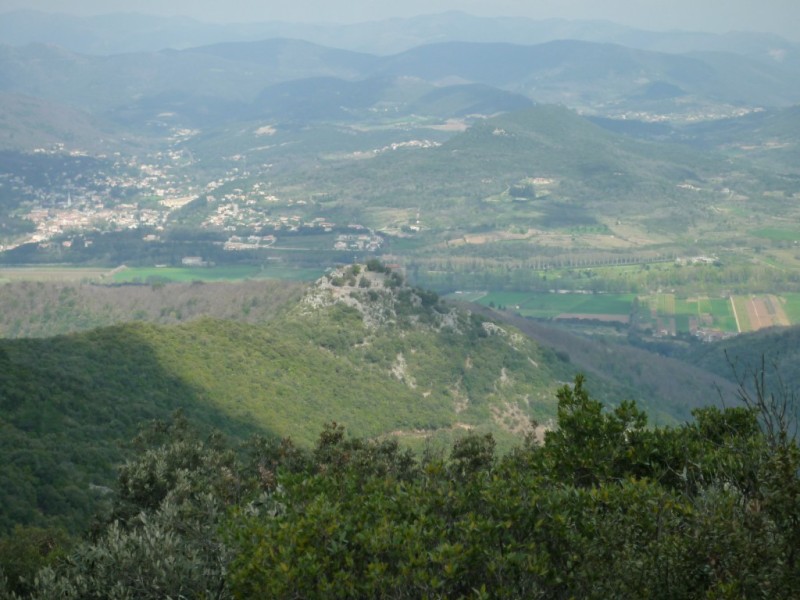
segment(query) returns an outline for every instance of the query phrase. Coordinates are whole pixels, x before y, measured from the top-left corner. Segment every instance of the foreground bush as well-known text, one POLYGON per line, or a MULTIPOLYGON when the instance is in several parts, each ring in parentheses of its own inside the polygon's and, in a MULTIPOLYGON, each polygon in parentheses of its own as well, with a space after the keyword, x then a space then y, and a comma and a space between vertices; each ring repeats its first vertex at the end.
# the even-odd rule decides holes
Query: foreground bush
POLYGON ((288 441, 253 440, 235 453, 217 436, 201 441, 181 423, 157 427, 142 439, 139 457, 124 467, 114 506, 91 538, 42 571, 27 590, 33 598, 198 598, 519 598, 794 598, 800 586, 800 451, 789 437, 763 434, 755 407, 697 410, 694 422, 668 429, 648 429, 645 415, 627 402, 610 411, 589 397, 580 378, 559 391, 558 427, 540 445, 530 440, 506 456, 497 457, 491 436, 465 436, 446 455, 428 452, 418 459, 392 441, 351 439, 339 425, 326 427, 312 451, 299 450, 288 441))

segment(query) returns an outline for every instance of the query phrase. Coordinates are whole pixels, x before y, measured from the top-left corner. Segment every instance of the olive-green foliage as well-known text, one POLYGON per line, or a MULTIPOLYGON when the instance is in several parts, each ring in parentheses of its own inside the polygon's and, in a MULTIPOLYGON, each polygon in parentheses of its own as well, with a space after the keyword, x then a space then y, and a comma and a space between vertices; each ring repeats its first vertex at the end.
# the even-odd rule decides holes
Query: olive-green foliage
POLYGON ((547 445, 557 459, 551 466, 561 479, 569 481, 578 487, 590 486, 612 478, 623 478, 638 457, 636 451, 638 437, 644 434, 646 416, 637 410, 633 403, 625 402, 607 414, 602 404, 589 398, 588 392, 584 389, 582 376, 577 376, 574 388, 565 387, 558 391, 558 429, 546 433, 547 445))
POLYGON ((106 524, 65 559, 39 571, 31 598, 149 597, 456 598, 794 598, 800 582, 800 450, 784 436, 772 442, 760 431, 757 414, 748 408, 712 409, 696 413, 696 421, 678 427, 648 430, 644 413, 627 403, 609 412, 589 396, 581 378, 559 390, 558 425, 541 446, 530 439, 505 456, 496 456, 492 436, 470 435, 457 442, 448 458, 434 450, 417 459, 393 440, 350 438, 339 424, 326 425, 312 451, 299 450, 290 443, 257 438, 234 454, 219 435, 202 439, 182 422, 155 426, 138 440, 139 456, 126 464, 106 524))
POLYGON ((629 404, 609 413, 589 398, 578 379, 574 389, 564 387, 559 394, 559 427, 542 446, 528 444, 500 460, 492 455, 490 438, 470 437, 455 447, 450 461, 435 459, 421 462, 410 479, 384 471, 372 477, 359 461, 342 462, 347 453, 344 438, 328 439, 325 452, 331 453, 330 443, 342 444, 334 470, 280 478, 280 493, 272 495, 281 506, 278 513, 238 512, 228 521, 229 542, 234 549, 229 582, 235 597, 391 597, 692 598, 793 597, 800 581, 797 545, 800 492, 797 473, 800 457, 797 446, 785 445, 773 455, 757 427, 756 415, 745 409, 714 410, 698 415, 697 423, 671 429, 645 430, 645 416, 629 404))
POLYGON ((387 267, 378 259, 374 259, 367 260, 366 267, 367 271, 381 273, 389 273, 391 269, 387 267))
MULTIPOLYGON (((6 580, 5 584, 8 591, 18 594, 24 594, 30 591, 36 574, 41 568, 52 564, 64 555, 70 544, 68 536, 64 530, 56 529, 45 529, 33 527, 23 527, 18 525, 6 537, 0 538, 0 579, 4 576, 6 580)), ((2 585, 0 582, 0 598, 4 597, 2 585)))
POLYGON ((216 433, 203 441, 180 416, 170 424, 156 423, 134 440, 141 453, 121 469, 117 491, 111 511, 96 528, 94 539, 80 544, 55 568, 46 568, 39 572, 30 598, 72 598, 103 597, 126 598, 177 598, 228 597, 224 577, 229 552, 216 535, 217 526, 229 505, 241 502, 245 487, 239 479, 244 473, 232 451, 216 433))

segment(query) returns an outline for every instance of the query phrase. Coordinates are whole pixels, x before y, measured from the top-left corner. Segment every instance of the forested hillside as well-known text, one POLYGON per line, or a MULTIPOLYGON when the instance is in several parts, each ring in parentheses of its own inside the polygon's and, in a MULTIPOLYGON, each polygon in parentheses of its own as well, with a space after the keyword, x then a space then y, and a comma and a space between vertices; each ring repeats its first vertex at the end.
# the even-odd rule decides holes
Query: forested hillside
MULTIPOLYGON (((504 449, 533 429, 531 418, 545 425, 555 416, 554 391, 576 373, 575 365, 512 329, 444 304, 434 293, 407 286, 400 277, 376 262, 371 269, 350 266, 324 278, 270 321, 255 323, 205 318, 173 326, 133 323, 42 339, 4 340, 0 342, 0 396, 3 453, 0 527, 7 531, 15 524, 59 524, 77 531, 101 500, 117 466, 127 454, 117 444, 133 435, 140 424, 183 408, 188 419, 206 430, 214 426, 234 436, 258 432, 269 437, 291 437, 299 444, 309 446, 324 423, 334 420, 347 423, 352 432, 366 437, 397 437, 404 445, 420 449, 429 441, 445 445, 466 431, 493 433, 504 449)), ((609 398, 617 388, 606 385, 609 398)))
POLYGON ((656 424, 675 424, 691 419, 691 410, 736 398, 735 386, 702 370, 639 349, 588 339, 548 326, 476 306, 447 304, 434 293, 407 285, 401 276, 374 260, 367 266, 354 265, 334 271, 309 288, 264 282, 113 287, 22 283, 9 285, 2 301, 9 308, 5 322, 30 335, 134 318, 134 322, 51 337, 0 340, 0 405, 2 409, 3 480, 0 528, 7 531, 17 524, 59 525, 78 531, 101 502, 119 464, 127 455, 120 442, 131 437, 142 422, 166 418, 178 408, 201 430, 216 428, 236 437, 256 432, 271 438, 289 437, 308 448, 325 422, 344 422, 352 433, 373 439, 391 437, 419 452, 427 445, 446 446, 468 432, 493 435, 504 452, 527 434, 543 435, 555 419, 554 392, 578 373, 590 375, 595 396, 612 405, 633 398, 648 410, 656 424))
MULTIPOLYGON (((691 410, 723 402, 731 402, 737 397, 735 381, 731 381, 731 370, 711 368, 710 362, 724 363, 724 349, 718 344, 697 344, 696 354, 703 353, 708 361, 680 360, 638 348, 624 340, 618 340, 574 334, 564 328, 540 321, 524 318, 508 312, 501 312, 475 307, 481 314, 507 323, 563 356, 567 355, 579 371, 591 379, 596 396, 608 385, 625 386, 626 397, 635 399, 648 410, 651 420, 659 424, 678 423, 691 419, 691 410)), ((602 394, 604 400, 610 397, 602 394)))
POLYGON ((713 344, 693 345, 681 356, 685 361, 738 383, 743 383, 749 386, 753 386, 753 376, 760 376, 762 372, 773 389, 781 389, 788 393, 796 393, 800 388, 800 327, 775 327, 758 332, 739 336, 713 344))
POLYGON ((287 304, 297 301, 305 288, 305 284, 287 281, 263 280, 240 282, 234 285, 219 283, 166 284, 156 282, 150 285, 106 285, 19 281, 3 284, 0 296, 0 338, 46 337, 136 321, 164 324, 172 324, 189 321, 202 317, 229 319, 250 323, 263 323, 271 319, 287 304))

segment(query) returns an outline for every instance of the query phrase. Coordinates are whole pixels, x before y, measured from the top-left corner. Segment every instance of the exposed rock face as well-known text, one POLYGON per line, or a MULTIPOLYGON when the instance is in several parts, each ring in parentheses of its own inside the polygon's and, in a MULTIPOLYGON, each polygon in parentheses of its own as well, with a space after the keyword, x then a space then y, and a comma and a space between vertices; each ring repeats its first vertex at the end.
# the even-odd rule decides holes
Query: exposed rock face
POLYGON ((409 286, 398 273, 389 271, 372 271, 362 265, 352 265, 335 269, 315 282, 301 301, 301 306, 309 311, 314 311, 337 304, 341 304, 355 309, 360 313, 367 328, 373 329, 405 320, 408 324, 426 325, 435 329, 448 328, 458 330, 458 316, 456 310, 443 304, 434 293, 409 286))
POLYGON ((443 302, 435 293, 408 285, 400 274, 381 265, 346 265, 330 272, 310 287, 296 309, 302 318, 318 318, 321 327, 330 326, 324 315, 328 310, 346 331, 359 331, 350 346, 340 352, 353 352, 352 357, 366 361, 363 368, 382 372, 416 396, 419 407, 436 406, 448 414, 448 422, 422 429, 403 428, 394 434, 413 437, 451 434, 457 431, 457 424, 490 430, 502 436, 528 435, 535 430, 530 418, 549 418, 553 413, 556 382, 537 344, 512 327, 496 323, 468 310, 443 302))

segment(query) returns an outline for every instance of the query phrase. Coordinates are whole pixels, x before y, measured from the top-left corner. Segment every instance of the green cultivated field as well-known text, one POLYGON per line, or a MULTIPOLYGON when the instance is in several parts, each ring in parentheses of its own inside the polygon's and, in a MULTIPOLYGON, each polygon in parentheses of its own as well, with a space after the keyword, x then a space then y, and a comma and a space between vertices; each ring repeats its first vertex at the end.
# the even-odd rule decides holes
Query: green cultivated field
POLYGON ((553 318, 565 313, 574 314, 629 316, 635 294, 624 294, 534 293, 490 292, 478 300, 480 304, 500 306, 516 310, 523 316, 538 318, 553 318))
POLYGON ((256 278, 263 279, 273 279, 291 281, 315 281, 324 274, 325 270, 322 268, 303 268, 281 267, 269 267, 263 270, 256 278))
POLYGON ((676 298, 671 312, 665 313, 671 316, 682 315, 690 315, 695 316, 698 314, 696 302, 690 302, 685 299, 678 299, 676 298))
POLYGON ((800 240, 800 231, 775 228, 764 228, 750 231, 750 234, 756 237, 766 239, 773 241, 795 241, 800 240))
POLYGON ((734 296, 733 300, 736 310, 736 316, 738 316, 739 327, 741 332, 747 332, 752 330, 753 328, 749 319, 746 304, 749 298, 748 296, 734 296))
POLYGON ((675 316, 675 327, 678 332, 685 332, 690 330, 690 316, 686 314, 679 314, 675 316))
POLYGON ((458 300, 468 302, 477 302, 485 296, 487 295, 487 292, 479 291, 466 291, 462 292, 458 292, 448 295, 447 297, 454 300, 458 300))
POLYGON ((296 281, 311 281, 322 275, 323 269, 295 269, 283 267, 271 267, 264 269, 257 266, 227 266, 223 267, 193 267, 179 268, 168 267, 162 268, 148 267, 124 269, 113 276, 113 283, 145 283, 162 281, 166 282, 219 281, 231 281, 247 279, 276 279, 296 281))
POLYGON ((672 315, 676 314, 676 300, 674 294, 659 294, 656 296, 657 300, 657 307, 656 309, 658 314, 668 315, 672 315))
POLYGON ((667 293, 640 297, 640 303, 651 313, 640 315, 644 322, 654 324, 652 312, 655 309, 655 316, 662 319, 675 318, 676 332, 681 333, 689 333, 693 317, 698 327, 715 329, 727 332, 736 332, 737 328, 730 302, 727 298, 709 298, 705 297, 693 298, 676 298, 675 294, 667 293))
POLYGON ((786 313, 792 324, 796 324, 800 323, 800 293, 788 293, 782 295, 785 301, 783 305, 784 310, 786 313))
MULTIPOLYGON (((452 293, 449 298, 478 303, 514 311, 525 317, 552 319, 567 314, 593 316, 627 316, 634 312, 633 300, 638 297, 632 294, 537 293, 533 292, 475 292, 452 293)), ((697 329, 735 333, 739 331, 731 302, 728 297, 697 297, 681 298, 671 292, 638 296, 639 306, 636 321, 638 327, 670 330, 674 321, 675 334, 691 334, 697 329)), ((780 296, 781 306, 792 324, 800 323, 800 293, 785 293, 780 296)), ((733 296, 742 332, 751 331, 754 327, 748 316, 747 307, 750 296, 733 296)))
MULTIPOLYGON (((537 294, 522 292, 489 292, 475 299, 485 305, 492 305, 506 307, 513 310, 517 305, 521 306, 537 294)), ((547 296, 547 294, 538 294, 542 296, 547 296)))
POLYGON ((737 331, 736 322, 731 307, 730 300, 720 298, 708 300, 710 311, 718 328, 724 331, 737 331))

